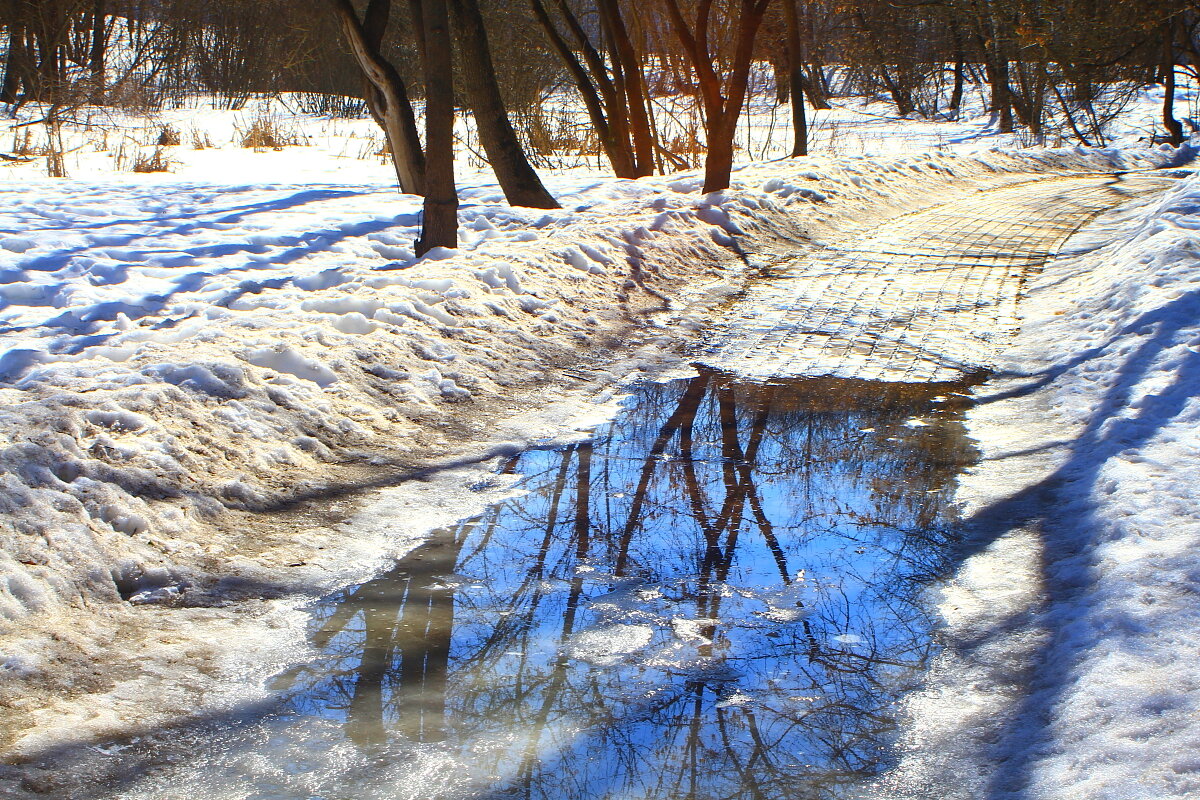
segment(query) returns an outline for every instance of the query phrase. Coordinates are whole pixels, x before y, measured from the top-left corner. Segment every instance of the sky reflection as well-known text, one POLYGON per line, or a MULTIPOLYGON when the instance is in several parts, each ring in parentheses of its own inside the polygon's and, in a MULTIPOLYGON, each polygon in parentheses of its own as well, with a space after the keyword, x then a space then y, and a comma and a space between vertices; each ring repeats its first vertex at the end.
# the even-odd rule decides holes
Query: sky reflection
POLYGON ((452 768, 394 796, 565 798, 831 798, 887 765, 894 703, 931 657, 929 623, 917 602, 919 589, 942 570, 954 520, 954 476, 975 454, 962 429, 960 387, 883 385, 818 379, 777 385, 736 385, 713 373, 641 388, 620 417, 587 443, 514 457, 503 469, 521 474, 528 493, 495 507, 481 517, 438 531, 378 579, 330 597, 317 611, 312 640, 325 657, 279 678, 294 714, 337 723, 346 739, 378 760, 433 747, 452 768))

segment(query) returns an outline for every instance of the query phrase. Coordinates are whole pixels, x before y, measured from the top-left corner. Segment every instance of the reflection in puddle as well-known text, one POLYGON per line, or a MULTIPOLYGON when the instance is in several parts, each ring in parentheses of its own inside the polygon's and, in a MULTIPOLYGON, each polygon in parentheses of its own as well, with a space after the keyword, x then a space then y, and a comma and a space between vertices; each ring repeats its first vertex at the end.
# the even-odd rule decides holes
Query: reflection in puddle
MULTIPOLYGON (((589 442, 560 450, 527 452, 504 466, 522 476, 527 493, 456 527, 439 530, 380 578, 333 596, 317 610, 312 641, 324 657, 276 681, 289 698, 288 727, 325 730, 327 754, 346 760, 345 770, 327 766, 297 794, 277 785, 270 797, 775 798, 831 797, 886 766, 894 702, 932 655, 928 623, 916 601, 921 586, 941 572, 952 522, 954 474, 975 455, 961 427, 961 387, 871 384, 829 380, 747 387, 707 373, 691 380, 642 387, 626 412, 589 442)), ((276 734, 271 759, 291 758, 276 734)))

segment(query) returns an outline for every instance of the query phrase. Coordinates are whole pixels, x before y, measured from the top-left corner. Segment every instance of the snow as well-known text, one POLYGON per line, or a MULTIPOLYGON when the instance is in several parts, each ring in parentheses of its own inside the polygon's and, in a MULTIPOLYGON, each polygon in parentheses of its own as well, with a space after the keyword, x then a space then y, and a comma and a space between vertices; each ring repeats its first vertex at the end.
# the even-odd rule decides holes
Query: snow
POLYGON ((46 592, 0 593, 0 613, 11 620, 59 601, 114 595, 93 574, 119 557, 174 570, 181 585, 206 581, 196 564, 223 509, 268 510, 317 485, 330 462, 386 452, 390 462, 405 459, 422 419, 446 415, 446 402, 491 397, 546 379, 545 364, 635 322, 640 310, 666 304, 678 322, 667 336, 687 335, 689 304, 717 301, 725 290, 706 292, 704 283, 723 285, 741 270, 733 238, 783 228, 833 231, 846 214, 820 208, 875 206, 875 214, 936 200, 958 182, 1018 180, 1030 170, 1095 168, 1154 159, 1067 150, 1030 156, 996 153, 973 158, 940 153, 877 163, 823 159, 743 168, 733 191, 705 197, 670 189, 694 186, 677 176, 637 181, 594 181, 581 190, 574 174, 557 187, 565 208, 555 212, 515 209, 489 201, 492 187, 464 191, 462 247, 417 259, 401 247, 415 237, 418 201, 375 186, 173 184, 132 188, 115 183, 23 183, 0 194, 8 238, 22 243, 0 254, 5 283, 2 338, 6 507, 16 529, 4 534, 16 559, 3 572, 47 571, 58 578, 46 592), (801 179, 820 187, 822 202, 787 188, 801 179))
MULTIPOLYGON (((0 351, 0 703, 12 715, 0 728, 6 749, 25 754, 251 701, 262 676, 301 657, 304 599, 362 578, 436 528, 504 496, 491 459, 592 424, 614 409, 621 381, 661 366, 739 290, 747 272, 796 247, 854 236, 883 219, 1039 173, 1155 167, 1184 155, 1131 146, 1155 124, 1151 92, 1108 150, 1012 148, 1018 140, 992 133, 984 119, 898 123, 870 104, 816 115, 814 157, 739 166, 730 191, 702 197, 697 173, 623 181, 580 166, 550 176, 562 211, 509 208, 490 177, 463 160, 460 248, 413 257, 420 199, 397 194, 370 120, 298 121, 303 146, 259 153, 233 145, 248 116, 185 108, 155 120, 111 119, 130 149, 145 150, 164 123, 217 146, 168 148, 172 173, 131 174, 97 125, 69 131, 71 181, 48 181, 40 161, 0 166, 0 351), (415 468, 420 476, 355 504, 337 490, 385 485, 415 468)), ((875 790, 882 797, 1162 798, 1200 795, 1196 678, 1198 546, 1200 294, 1200 182, 1193 178, 1167 197, 1106 215, 1031 287, 1023 330, 970 419, 985 458, 959 490, 975 534, 960 570, 936 593, 948 649, 908 708, 901 763, 875 790)), ((747 119, 745 155, 779 155, 787 121, 762 108, 747 119)), ((644 632, 634 629, 572 646, 600 662, 638 648, 644 632)))
POLYGON ((909 703, 905 758, 880 791, 883 797, 925 797, 933 785, 941 796, 969 798, 1182 798, 1200 795, 1200 764, 1192 755, 1199 745, 1200 681, 1193 659, 1200 646, 1200 610, 1195 597, 1200 571, 1200 436, 1200 270, 1200 181, 1194 176, 1164 196, 1106 215, 1045 271, 1024 303, 1025 324, 1015 346, 1006 352, 1000 378, 985 386, 969 424, 984 452, 983 463, 964 479, 959 491, 973 525, 970 555, 951 582, 938 591, 948 647, 926 689, 909 703))

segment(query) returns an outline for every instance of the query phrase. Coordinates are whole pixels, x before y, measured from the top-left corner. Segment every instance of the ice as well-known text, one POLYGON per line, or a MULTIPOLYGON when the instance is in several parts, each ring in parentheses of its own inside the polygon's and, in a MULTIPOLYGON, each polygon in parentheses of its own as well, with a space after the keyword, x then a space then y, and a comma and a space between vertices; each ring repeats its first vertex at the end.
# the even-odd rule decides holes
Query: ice
POLYGON ((569 646, 571 657, 599 665, 614 664, 626 656, 641 650, 649 645, 655 629, 650 625, 620 624, 584 630, 572 636, 569 646))

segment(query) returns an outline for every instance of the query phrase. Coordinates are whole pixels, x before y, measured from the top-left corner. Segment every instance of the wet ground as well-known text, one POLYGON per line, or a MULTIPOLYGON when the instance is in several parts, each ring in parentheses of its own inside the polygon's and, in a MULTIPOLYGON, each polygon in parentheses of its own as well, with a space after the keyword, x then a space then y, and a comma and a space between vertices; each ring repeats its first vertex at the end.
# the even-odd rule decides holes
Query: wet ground
POLYGON ((965 384, 882 384, 828 379, 741 385, 712 372, 690 379, 639 388, 618 418, 581 444, 524 453, 502 465, 501 472, 520 475, 522 493, 475 518, 436 532, 379 578, 328 597, 314 607, 310 638, 320 656, 271 680, 280 700, 182 733, 169 743, 125 742, 104 753, 123 785, 93 796, 237 798, 663 798, 813 798, 846 796, 890 764, 897 699, 918 681, 935 648, 921 589, 945 572, 953 554, 955 476, 975 455, 962 426, 965 384))

